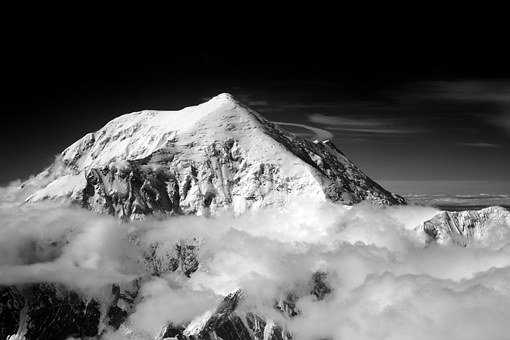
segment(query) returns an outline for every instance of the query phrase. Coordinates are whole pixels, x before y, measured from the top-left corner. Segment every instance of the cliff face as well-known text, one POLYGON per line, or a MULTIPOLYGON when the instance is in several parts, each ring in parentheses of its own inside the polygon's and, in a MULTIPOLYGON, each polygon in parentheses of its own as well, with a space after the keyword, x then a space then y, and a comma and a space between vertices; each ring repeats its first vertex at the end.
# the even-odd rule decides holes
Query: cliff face
POLYGON ((224 209, 232 209, 239 214, 247 209, 271 205, 282 205, 298 197, 316 200, 330 200, 346 204, 353 204, 366 200, 380 205, 405 203, 401 197, 391 194, 368 177, 329 141, 313 142, 298 137, 281 129, 226 94, 222 94, 203 104, 178 111, 141 111, 118 117, 96 132, 87 135, 62 152, 55 163, 37 177, 38 185, 27 201, 33 202, 45 199, 68 199, 94 211, 111 214, 124 218, 137 218, 149 214, 213 214, 224 209))
POLYGON ((92 299, 88 300, 76 293, 56 285, 41 283, 19 288, 13 286, 0 288, 0 295, 2 310, 0 318, 0 336, 4 339, 64 339, 70 336, 87 337, 95 336, 98 332, 100 313, 100 306, 98 302, 92 299))
MULTIPOLYGON (((169 323, 162 328, 160 334, 154 338, 130 329, 128 318, 141 300, 139 295, 140 283, 145 278, 138 278, 129 284, 121 286, 112 284, 111 293, 103 296, 102 301, 87 297, 58 284, 42 283, 32 284, 19 287, 14 286, 0 287, 0 335, 3 339, 14 340, 62 339, 75 338, 86 339, 100 337, 108 332, 117 331, 124 335, 124 339, 148 339, 161 340, 166 339, 199 340, 217 339, 232 340, 291 340, 292 336, 287 329, 276 320, 242 306, 245 295, 240 289, 225 296, 216 307, 198 316, 185 326, 169 323)), ((197 269, 198 261, 191 245, 186 245, 187 251, 182 250, 182 244, 177 246, 179 257, 164 262, 148 253, 148 268, 153 269, 152 276, 179 270, 188 278, 197 269), (191 260, 196 266, 188 267, 191 260)), ((296 301, 301 297, 292 291, 274 301, 274 314, 279 315, 279 319, 290 319, 302 313, 296 306, 296 301)), ((320 301, 332 292, 327 282, 327 274, 323 272, 315 272, 310 281, 307 293, 320 301)))
POLYGON ((293 338, 288 332, 272 320, 267 320, 260 316, 251 312, 244 313, 237 311, 238 305, 242 300, 243 291, 236 291, 226 296, 214 310, 208 311, 194 320, 185 328, 179 328, 172 325, 168 325, 162 329, 161 335, 158 339, 206 340, 211 339, 238 340, 289 340, 293 338))
POLYGON ((144 250, 144 260, 145 274, 121 285, 115 283, 106 288, 100 299, 90 297, 80 291, 71 289, 62 284, 45 282, 6 286, 0 286, 0 339, 19 340, 37 340, 78 338, 82 339, 93 338, 118 329, 124 324, 139 302, 139 291, 142 282, 156 276, 173 273, 189 278, 199 267, 198 246, 196 240, 181 240, 175 244, 175 248, 168 252, 158 251, 158 244, 153 244, 144 250))

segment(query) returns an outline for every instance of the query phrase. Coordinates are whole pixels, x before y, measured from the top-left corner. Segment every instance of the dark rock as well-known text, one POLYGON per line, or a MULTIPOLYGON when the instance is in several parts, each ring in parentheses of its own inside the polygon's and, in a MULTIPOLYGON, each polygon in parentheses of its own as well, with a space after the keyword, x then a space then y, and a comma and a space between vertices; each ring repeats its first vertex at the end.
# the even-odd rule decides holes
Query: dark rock
POLYGON ((157 171, 136 162, 131 162, 126 170, 106 167, 101 169, 91 169, 86 176, 87 183, 82 195, 81 202, 82 206, 102 214, 108 214, 117 216, 123 219, 152 214, 167 214, 179 212, 179 194, 175 187, 176 183, 174 178, 162 171, 157 171))
POLYGON ((4 340, 9 335, 17 334, 22 335, 28 340, 43 339, 66 339, 70 337, 91 337, 97 335, 100 316, 100 306, 98 302, 92 299, 86 299, 74 292, 53 284, 40 283, 25 286, 20 289, 13 286, 2 288, 0 294, 0 334, 4 340))
POLYGON ((151 275, 159 276, 165 273, 180 270, 187 278, 199 268, 199 243, 197 239, 190 240, 182 240, 177 243, 174 248, 169 251, 161 251, 159 243, 154 243, 150 245, 149 250, 144 256, 146 268, 151 275))
POLYGON ((183 327, 175 326, 174 325, 170 323, 163 330, 163 331, 157 339, 157 340, 170 338, 173 339, 182 340, 186 340, 186 338, 183 334, 184 329, 183 327))
MULTIPOLYGON (((176 245, 177 254, 181 270, 188 277, 197 270, 199 265, 198 254, 198 245, 184 242, 180 242, 180 243, 176 245)), ((197 243, 197 240, 194 241, 197 243)))
POLYGON ((300 310, 297 308, 296 303, 299 298, 294 292, 289 292, 283 296, 275 302, 274 308, 278 310, 288 317, 293 317, 299 314, 300 310))
POLYGON ((311 293, 312 294, 316 296, 318 300, 322 300, 328 295, 332 292, 332 290, 327 282, 327 273, 319 271, 313 274, 311 282, 312 286, 311 293))
POLYGON ((266 326, 266 321, 261 317, 253 313, 249 312, 246 315, 246 321, 249 328, 252 332, 253 336, 257 339, 263 339, 264 337, 264 330, 266 326))
POLYGON ((10 335, 14 334, 18 331, 21 310, 25 307, 25 299, 16 287, 9 286, 7 287, 0 287, 0 339, 6 339, 10 335))
POLYGON ((226 296, 215 310, 206 321, 203 325, 201 329, 186 330, 182 333, 185 339, 190 340, 207 340, 212 339, 235 340, 245 340, 249 339, 258 340, 288 340, 292 338, 291 335, 280 326, 272 321, 267 321, 263 318, 255 313, 249 312, 245 314, 235 311, 243 297, 243 293, 239 290, 226 296), (264 339, 265 334, 270 336, 264 339))
POLYGON ((107 319, 106 323, 114 329, 118 329, 122 323, 124 323, 134 307, 135 301, 138 295, 139 289, 139 283, 136 279, 130 288, 121 290, 120 286, 116 284, 112 284, 112 300, 106 315, 107 319))

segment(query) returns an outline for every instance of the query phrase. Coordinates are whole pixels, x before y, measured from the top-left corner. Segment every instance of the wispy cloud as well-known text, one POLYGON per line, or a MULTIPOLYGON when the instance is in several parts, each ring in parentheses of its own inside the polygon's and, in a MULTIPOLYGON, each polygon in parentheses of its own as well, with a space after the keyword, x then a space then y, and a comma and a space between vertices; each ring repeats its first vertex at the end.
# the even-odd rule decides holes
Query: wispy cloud
POLYGON ((510 134, 510 81, 466 81, 456 82, 437 82, 430 84, 435 89, 428 94, 441 98, 451 99, 464 102, 473 103, 480 103, 491 104, 493 107, 493 112, 474 112, 473 114, 481 118, 490 124, 505 130, 510 134))
POLYGON ((510 104, 510 82, 506 81, 478 81, 473 80, 469 81, 444 81, 428 83, 436 89, 430 93, 448 98, 452 98, 460 100, 473 101, 505 102, 510 104))
POLYGON ((482 142, 460 142, 462 143, 457 143, 458 145, 463 146, 481 148, 500 148, 501 146, 502 145, 492 143, 482 142))
POLYGON ((499 126, 504 129, 510 134, 510 102, 509 104, 506 111, 502 114, 494 119, 493 122, 495 125, 499 126))
POLYGON ((327 139, 331 139, 333 138, 333 134, 327 130, 312 126, 303 124, 284 122, 272 122, 278 125, 285 126, 289 126, 301 128, 311 131, 314 135, 315 138, 322 139, 322 140, 327 139))
POLYGON ((345 126, 372 127, 379 126, 383 125, 383 122, 372 119, 364 119, 364 120, 348 118, 338 116, 334 116, 326 115, 318 113, 315 113, 308 116, 309 121, 315 123, 334 126, 345 126))
POLYGON ((408 134, 421 133, 427 131, 424 129, 418 129, 404 128, 400 129, 388 128, 359 128, 337 127, 330 127, 331 130, 338 131, 356 132, 360 133, 377 134, 408 134))
POLYGON ((402 124, 402 122, 396 119, 391 118, 381 118, 377 119, 373 117, 363 117, 358 119, 339 116, 327 115, 315 113, 308 116, 308 120, 313 123, 325 125, 328 130, 333 131, 339 131, 352 132, 366 134, 406 134, 423 132, 425 130, 421 129, 411 128, 402 124))
POLYGON ((261 106, 267 106, 269 105, 268 101, 262 100, 250 100, 252 101, 247 101, 247 105, 252 106, 260 107, 261 106))

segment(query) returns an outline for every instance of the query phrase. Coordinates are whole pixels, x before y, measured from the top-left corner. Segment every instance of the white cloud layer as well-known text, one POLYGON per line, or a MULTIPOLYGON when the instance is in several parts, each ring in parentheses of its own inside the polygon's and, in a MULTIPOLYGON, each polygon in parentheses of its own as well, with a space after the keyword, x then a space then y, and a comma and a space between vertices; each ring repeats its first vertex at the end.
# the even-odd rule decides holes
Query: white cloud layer
POLYGON ((267 209, 236 217, 227 215, 214 218, 192 217, 176 217, 161 221, 147 220, 125 225, 110 217, 100 217, 78 208, 60 208, 50 205, 20 206, 12 202, 12 192, 3 188, 0 209, 0 285, 42 281, 60 282, 91 295, 101 296, 107 283, 128 281, 144 273, 141 251, 154 242, 160 242, 161 250, 173 248, 177 241, 197 237, 200 243, 200 268, 189 279, 174 272, 158 278, 147 278, 142 281, 141 301, 129 319, 129 325, 142 337, 156 335, 167 321, 184 324, 215 305, 221 296, 241 287, 246 293, 246 300, 240 308, 256 310, 286 324, 297 339, 317 339, 324 338, 357 340, 366 339, 507 339, 510 316, 510 233, 496 233, 487 247, 426 246, 424 236, 413 230, 419 223, 433 216, 437 211, 431 208, 415 207, 397 207, 378 209, 363 205, 347 208, 332 204, 316 204, 301 201, 283 210, 267 209), (286 319, 273 309, 274 298, 292 290, 302 292, 298 305, 301 313, 292 319, 286 319), (316 270, 328 272, 328 283, 334 291, 323 300, 318 302, 304 288, 316 270))

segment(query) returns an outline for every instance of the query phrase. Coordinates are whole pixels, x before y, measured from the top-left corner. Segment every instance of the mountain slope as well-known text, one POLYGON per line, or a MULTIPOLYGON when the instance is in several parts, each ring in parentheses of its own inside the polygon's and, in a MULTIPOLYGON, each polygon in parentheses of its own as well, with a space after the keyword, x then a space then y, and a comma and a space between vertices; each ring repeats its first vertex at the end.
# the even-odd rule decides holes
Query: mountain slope
POLYGON ((431 219, 425 222, 418 227, 418 231, 423 231, 429 238, 429 240, 443 244, 453 244, 461 246, 468 246, 472 244, 483 244, 490 241, 490 237, 496 237, 502 233, 507 232, 510 221, 510 212, 502 207, 494 206, 479 210, 470 210, 457 212, 443 211, 436 215, 431 219))
POLYGON ((191 214, 209 214, 232 206, 236 212, 242 212, 248 208, 282 204, 297 198, 337 201, 348 205, 366 200, 379 204, 400 204, 405 202, 401 197, 391 194, 369 178, 330 142, 312 142, 298 137, 280 128, 237 101, 230 94, 221 94, 204 103, 177 111, 140 111, 118 117, 96 132, 88 134, 63 151, 54 164, 33 180, 39 186, 27 200, 33 202, 45 199, 69 199, 97 212, 111 214, 124 218, 135 218, 148 214, 160 213, 191 214))

